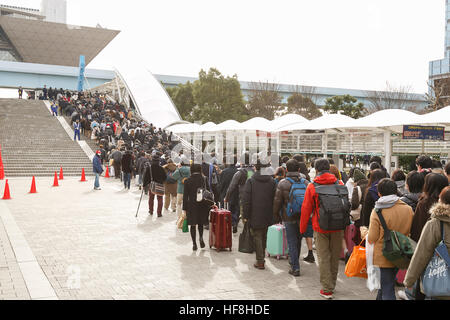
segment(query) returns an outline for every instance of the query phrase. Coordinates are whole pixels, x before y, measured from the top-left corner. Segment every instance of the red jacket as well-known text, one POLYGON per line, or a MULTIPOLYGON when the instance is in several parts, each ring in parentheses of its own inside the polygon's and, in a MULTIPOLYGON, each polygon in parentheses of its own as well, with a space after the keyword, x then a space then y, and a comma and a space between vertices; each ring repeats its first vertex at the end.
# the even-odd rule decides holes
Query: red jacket
MULTIPOLYGON (((319 225, 319 205, 318 196, 315 191, 315 187, 313 183, 310 183, 307 187, 305 194, 304 200, 302 206, 300 224, 300 233, 305 233, 307 229, 308 222, 310 218, 312 212, 313 212, 312 221, 313 230, 317 232, 324 233, 332 233, 338 231, 326 231, 321 229, 319 225)), ((337 178, 333 174, 326 172, 321 175, 317 176, 313 181, 319 184, 336 184, 337 178)), ((341 181, 338 182, 342 185, 344 184, 341 181)))

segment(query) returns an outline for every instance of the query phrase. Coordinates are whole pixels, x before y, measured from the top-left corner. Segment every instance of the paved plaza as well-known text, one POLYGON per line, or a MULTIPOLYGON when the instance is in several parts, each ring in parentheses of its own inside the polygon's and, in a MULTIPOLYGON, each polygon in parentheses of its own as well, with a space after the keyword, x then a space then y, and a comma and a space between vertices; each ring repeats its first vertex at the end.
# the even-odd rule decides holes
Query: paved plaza
MULTIPOLYGON (((9 178, 12 200, 0 200, 0 299, 175 299, 191 299, 195 300, 212 299, 226 300, 243 299, 280 299, 313 300, 320 299, 319 292, 320 288, 318 266, 301 261, 301 276, 296 278, 288 274, 288 260, 266 259, 266 270, 257 270, 252 266, 256 256, 238 252, 238 238, 243 225, 239 225, 239 232, 233 235, 233 251, 216 252, 208 246, 208 230, 203 234, 207 247, 193 253, 190 234, 176 229, 176 213, 163 212, 163 218, 148 215, 148 197, 144 195, 138 218, 135 215, 141 192, 133 185, 131 191, 125 191, 119 180, 101 178, 101 191, 93 191, 93 177, 88 177, 89 181, 84 183, 75 178, 66 178, 59 182, 59 187, 52 187, 53 178, 37 178, 37 194, 29 194, 31 178, 9 178)), ((340 262, 338 282, 334 297, 338 300, 375 299, 375 293, 370 293, 366 287, 364 279, 346 277, 344 273, 344 263, 340 262)), ((0 181, 0 191, 4 191, 5 181, 0 181)), ((303 241, 302 256, 308 251, 303 241)))

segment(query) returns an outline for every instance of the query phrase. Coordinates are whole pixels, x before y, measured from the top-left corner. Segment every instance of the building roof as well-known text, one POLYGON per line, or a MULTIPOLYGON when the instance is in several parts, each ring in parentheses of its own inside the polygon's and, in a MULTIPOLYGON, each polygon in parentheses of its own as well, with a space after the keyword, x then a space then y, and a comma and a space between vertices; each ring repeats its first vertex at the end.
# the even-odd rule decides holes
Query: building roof
POLYGON ((0 28, 4 31, 12 45, 24 62, 53 65, 74 66, 78 66, 80 54, 85 56, 86 65, 96 57, 117 35, 120 31, 107 29, 75 26, 44 21, 15 18, 6 16, 0 16, 0 28))

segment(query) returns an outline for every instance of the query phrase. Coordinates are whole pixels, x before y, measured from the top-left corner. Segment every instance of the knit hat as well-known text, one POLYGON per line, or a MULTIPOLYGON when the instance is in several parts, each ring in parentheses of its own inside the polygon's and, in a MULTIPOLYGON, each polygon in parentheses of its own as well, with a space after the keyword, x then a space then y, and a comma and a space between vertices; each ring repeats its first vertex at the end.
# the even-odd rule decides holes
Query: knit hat
POLYGON ((353 175, 353 179, 355 183, 361 180, 366 179, 365 175, 358 169, 355 169, 353 175))

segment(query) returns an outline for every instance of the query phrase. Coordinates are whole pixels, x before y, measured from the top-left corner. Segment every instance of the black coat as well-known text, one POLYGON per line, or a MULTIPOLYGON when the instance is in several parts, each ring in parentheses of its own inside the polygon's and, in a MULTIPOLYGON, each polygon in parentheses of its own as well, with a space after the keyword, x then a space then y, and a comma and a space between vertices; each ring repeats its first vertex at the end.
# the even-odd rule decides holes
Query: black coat
MULTIPOLYGON (((230 185, 234 175, 237 171, 237 167, 233 165, 223 170, 220 176, 220 182, 218 187, 219 195, 219 201, 222 203, 226 195, 229 185, 230 185)), ((230 195, 230 199, 228 199, 229 203, 234 205, 234 204, 238 205, 239 203, 239 193, 237 189, 230 195)))
POLYGON ((198 188, 208 188, 206 178, 199 173, 195 173, 190 176, 184 183, 183 206, 183 210, 185 210, 187 214, 187 221, 189 226, 196 225, 207 225, 209 221, 209 214, 211 206, 206 203, 202 202, 197 202, 197 192, 198 188))
POLYGON ((133 164, 133 157, 131 153, 127 152, 122 156, 122 162, 121 160, 122 167, 122 171, 125 173, 130 173, 132 172, 133 164))
MULTIPOLYGON (((145 170, 143 178, 143 183, 144 187, 148 185, 152 181, 163 184, 166 179, 166 174, 164 170, 158 163, 152 162, 151 161, 151 165, 146 165, 144 170, 145 170)), ((149 161, 148 164, 150 163, 149 161)))
POLYGON ((254 229, 260 229, 268 227, 273 224, 273 205, 276 188, 276 184, 272 176, 266 175, 261 175, 261 173, 257 171, 245 184, 242 201, 243 209, 243 218, 249 220, 250 227, 254 229))

